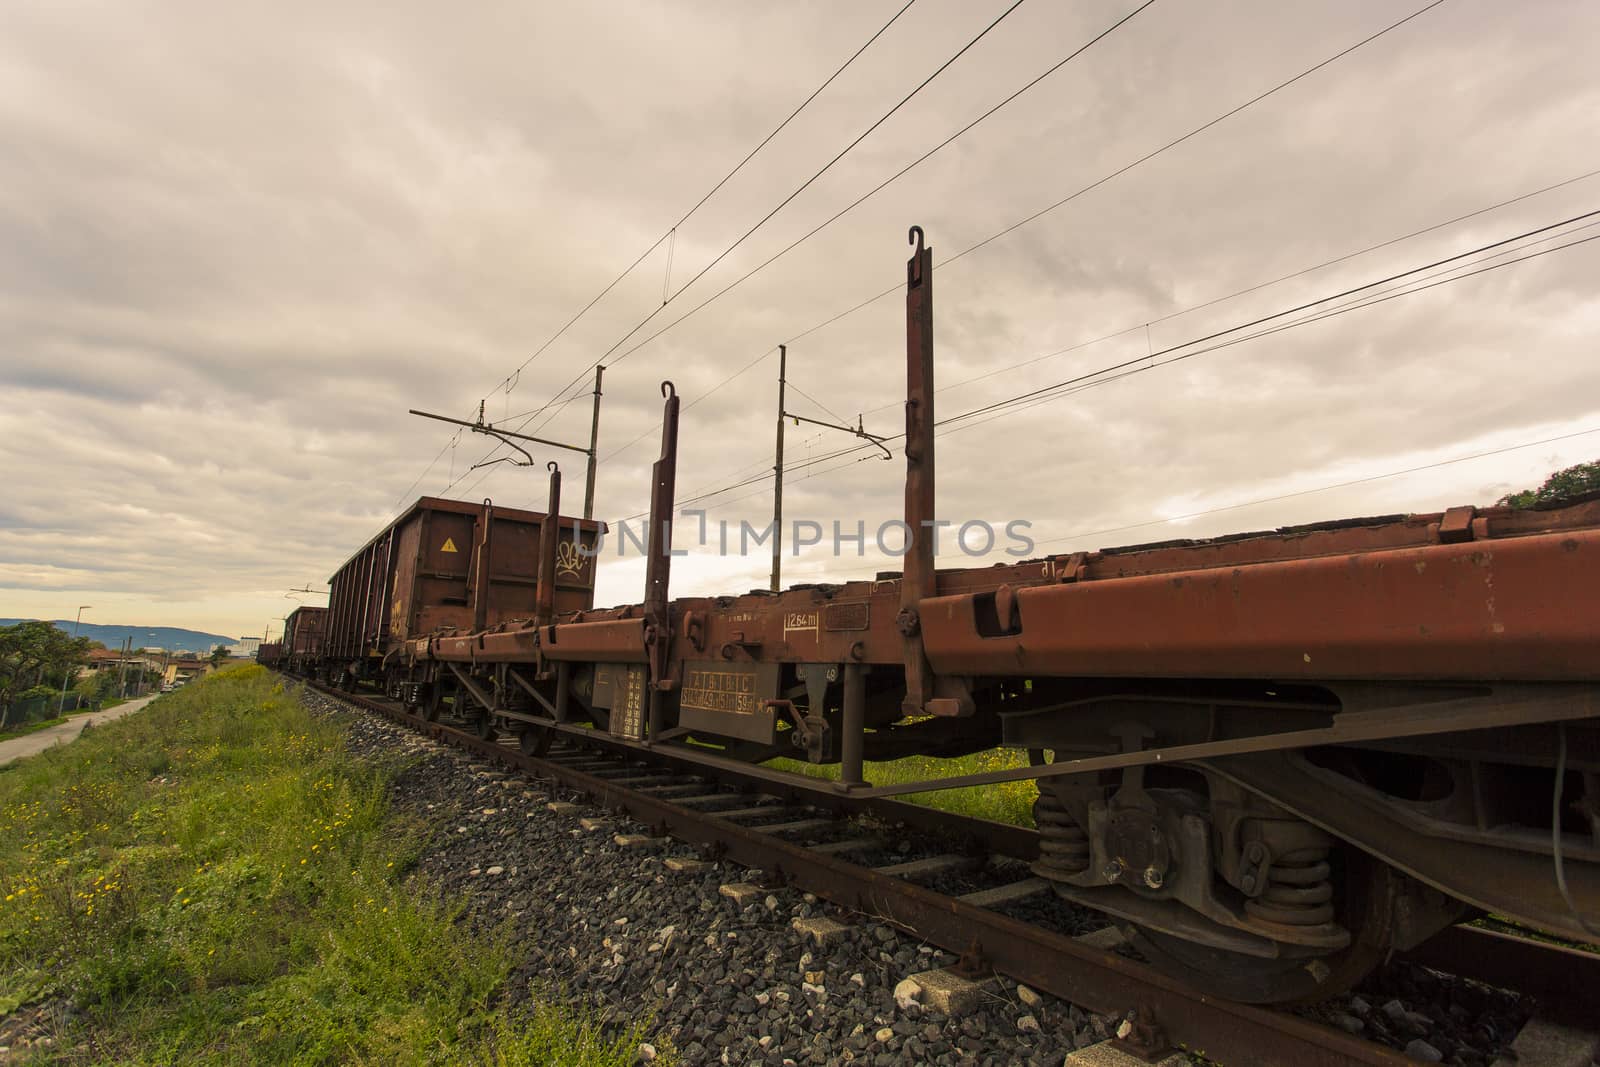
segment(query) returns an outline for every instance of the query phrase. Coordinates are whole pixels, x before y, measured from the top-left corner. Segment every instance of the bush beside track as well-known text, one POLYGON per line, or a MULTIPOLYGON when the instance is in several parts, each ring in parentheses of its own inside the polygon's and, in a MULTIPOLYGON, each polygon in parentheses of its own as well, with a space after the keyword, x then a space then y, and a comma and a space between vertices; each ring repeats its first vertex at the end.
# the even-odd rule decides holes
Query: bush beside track
POLYGON ((507 1010, 498 1003, 514 961, 505 938, 456 925, 461 906, 404 874, 419 852, 427 827, 391 812, 387 789, 400 763, 351 759, 340 724, 314 714, 262 668, 250 666, 220 673, 158 700, 143 712, 92 731, 78 741, 0 770, 0 1042, 13 1058, 32 1053, 93 1062, 351 1061, 603 1064, 632 1062, 639 1034, 602 1035, 590 1021, 542 1003, 507 1010))

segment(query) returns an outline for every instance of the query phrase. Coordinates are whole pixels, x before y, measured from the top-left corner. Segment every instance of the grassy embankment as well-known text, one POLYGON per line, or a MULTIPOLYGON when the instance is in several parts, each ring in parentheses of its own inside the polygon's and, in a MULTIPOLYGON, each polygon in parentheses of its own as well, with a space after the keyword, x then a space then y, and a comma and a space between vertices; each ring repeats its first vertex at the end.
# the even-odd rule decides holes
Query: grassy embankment
MULTIPOLYGON (((1025 826, 1033 827, 1032 806, 1038 794, 1034 781, 1024 780, 963 789, 953 789, 906 795, 900 799, 966 815, 1025 826)), ((959 758, 945 759, 917 756, 886 762, 865 762, 864 777, 874 785, 886 785, 1002 770, 1026 766, 1028 761, 1025 751, 994 749, 959 758)), ((787 759, 769 761, 771 767, 835 781, 840 773, 837 764, 818 765, 787 759)))
POLYGON ((631 1063, 639 1034, 604 1039, 586 1020, 545 1004, 512 1016, 494 1005, 514 961, 507 938, 475 936, 453 924, 461 906, 401 877, 418 853, 424 828, 389 811, 386 787, 395 768, 347 758, 339 726, 313 716, 265 670, 250 665, 201 680, 73 743, 0 769, 0 1018, 36 1001, 69 998, 81 1015, 51 1054, 92 1062, 359 1062, 601 1065, 631 1063))

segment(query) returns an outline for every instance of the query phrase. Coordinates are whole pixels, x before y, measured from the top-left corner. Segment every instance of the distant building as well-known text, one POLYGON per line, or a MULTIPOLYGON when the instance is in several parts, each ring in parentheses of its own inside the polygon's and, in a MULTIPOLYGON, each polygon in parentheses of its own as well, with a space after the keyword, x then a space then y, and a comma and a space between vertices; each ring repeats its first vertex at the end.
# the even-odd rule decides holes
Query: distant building
POLYGON ((184 659, 173 659, 167 663, 163 677, 163 683, 176 684, 210 673, 215 669, 209 659, 188 660, 184 659))
POLYGON ((235 658, 249 658, 254 657, 261 643, 261 639, 255 638, 242 638, 237 643, 227 646, 226 650, 228 655, 235 658))

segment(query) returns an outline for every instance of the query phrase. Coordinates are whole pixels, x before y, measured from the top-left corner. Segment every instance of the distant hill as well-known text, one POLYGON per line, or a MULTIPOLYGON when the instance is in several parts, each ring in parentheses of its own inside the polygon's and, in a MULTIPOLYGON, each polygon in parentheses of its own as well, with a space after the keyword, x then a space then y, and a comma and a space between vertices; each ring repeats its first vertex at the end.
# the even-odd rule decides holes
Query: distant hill
MULTIPOLYGON (((180 628, 154 626, 99 624, 84 622, 76 629, 79 635, 103 643, 107 648, 118 649, 127 638, 132 637, 132 647, 162 648, 172 651, 185 651, 209 653, 218 644, 231 645, 237 642, 237 638, 180 628)), ((54 626, 70 634, 74 632, 73 620, 54 620, 54 626)), ((15 619, 0 619, 0 627, 28 620, 15 619)))

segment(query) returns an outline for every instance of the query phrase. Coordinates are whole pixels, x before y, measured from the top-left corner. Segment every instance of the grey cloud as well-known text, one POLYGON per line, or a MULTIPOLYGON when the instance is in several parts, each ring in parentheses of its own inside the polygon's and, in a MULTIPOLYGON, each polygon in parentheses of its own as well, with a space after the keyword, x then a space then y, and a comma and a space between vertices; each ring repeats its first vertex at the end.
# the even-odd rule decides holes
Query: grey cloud
MULTIPOLYGON (((0 66, 0 458, 13 478, 0 518, 0 601, 49 617, 80 595, 140 619, 251 633, 289 606, 284 589, 323 577, 391 515, 409 490, 543 507, 543 469, 462 473, 491 445, 406 416, 409 407, 502 418, 538 407, 662 301, 665 247, 503 389, 495 386, 655 238, 890 14, 890 7, 828 12, 687 2, 636 8, 486 4, 466 14, 410 4, 38 7, 10 13, 0 66)), ((1592 168, 1600 95, 1587 46, 1600 26, 1592 4, 1452 1, 1279 95, 937 273, 939 377, 949 383, 1133 325, 1592 168)), ((1600 423, 1593 368, 1595 243, 1076 394, 941 438, 940 507, 951 515, 1031 518, 1041 539, 1295 490, 1600 423)), ((617 357, 880 181, 1128 9, 1109 3, 1027 6, 609 358, 602 426, 598 517, 613 519, 643 508, 664 377, 692 401, 772 346, 903 278, 906 226, 920 222, 945 257, 1086 184, 1398 17, 1392 4, 1161 4, 807 244, 619 363, 617 357)), ((924 0, 673 238, 672 286, 683 282, 1002 8, 924 0)), ((1593 180, 1341 265, 939 395, 947 416, 1596 205, 1593 180)), ((1108 538, 1113 543, 1489 498, 1594 452, 1598 437, 1108 538)), ((790 350, 792 379, 831 410, 899 433, 904 314, 897 294, 804 338, 790 350)), ((757 474, 770 463, 775 363, 771 358, 685 412, 679 486, 686 493, 757 474)), ((794 514, 875 522, 899 509, 898 462, 796 471, 786 490, 794 514)), ((684 571, 683 593, 765 584, 766 559, 684 571)), ((714 518, 763 520, 771 501, 762 482, 714 498, 714 518)), ((587 396, 528 428, 565 441, 588 436, 587 396)), ((787 566, 795 580, 879 570, 880 561, 802 559, 787 566)), ((791 463, 849 446, 849 437, 790 428, 791 463)), ((637 575, 625 560, 602 571, 602 601, 633 599, 637 575)), ((582 457, 545 452, 563 462, 569 502, 581 498, 582 457)))

